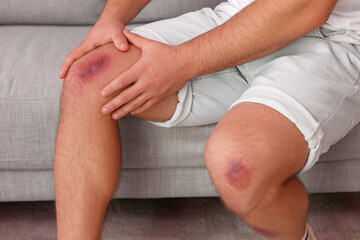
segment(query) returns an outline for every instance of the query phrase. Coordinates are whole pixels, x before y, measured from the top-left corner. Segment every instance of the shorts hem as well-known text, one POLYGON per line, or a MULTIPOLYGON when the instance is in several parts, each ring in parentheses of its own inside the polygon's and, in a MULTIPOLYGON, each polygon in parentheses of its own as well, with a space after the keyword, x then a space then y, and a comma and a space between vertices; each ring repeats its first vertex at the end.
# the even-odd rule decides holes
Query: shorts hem
POLYGON ((318 123, 304 106, 288 94, 276 88, 267 86, 254 86, 245 92, 240 99, 233 104, 230 109, 236 105, 245 102, 259 103, 267 106, 277 111, 286 117, 298 127, 308 144, 309 153, 308 158, 304 166, 299 173, 307 172, 318 160, 320 155, 321 141, 324 135, 319 123, 318 123))
POLYGON ((173 115, 169 120, 162 122, 147 121, 157 126, 169 128, 173 127, 177 125, 185 119, 190 113, 192 105, 192 97, 193 93, 192 92, 192 88, 190 82, 188 82, 179 90, 178 95, 178 101, 179 101, 176 107, 176 109, 173 115))

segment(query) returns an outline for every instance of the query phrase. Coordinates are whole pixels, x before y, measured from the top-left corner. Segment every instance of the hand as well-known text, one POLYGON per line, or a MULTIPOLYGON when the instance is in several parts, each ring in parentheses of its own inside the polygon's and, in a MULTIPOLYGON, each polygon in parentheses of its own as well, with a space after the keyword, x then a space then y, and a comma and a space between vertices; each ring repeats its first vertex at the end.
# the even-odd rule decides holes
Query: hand
POLYGON ((134 64, 131 68, 123 73, 103 88, 101 93, 104 97, 112 94, 122 89, 126 88, 102 107, 102 113, 107 114, 111 113, 114 120, 118 119, 129 113, 133 115, 141 113, 149 109, 164 98, 178 91, 188 80, 192 78, 191 73, 188 71, 186 57, 181 55, 177 48, 144 38, 128 31, 124 29, 124 34, 130 42, 141 50, 141 56, 138 62, 134 64))
POLYGON ((128 51, 128 42, 126 38, 122 32, 125 28, 123 24, 112 20, 102 19, 100 18, 78 47, 68 54, 63 65, 61 69, 60 78, 65 78, 70 67, 75 61, 89 52, 100 46, 113 42, 116 48, 121 51, 128 51))

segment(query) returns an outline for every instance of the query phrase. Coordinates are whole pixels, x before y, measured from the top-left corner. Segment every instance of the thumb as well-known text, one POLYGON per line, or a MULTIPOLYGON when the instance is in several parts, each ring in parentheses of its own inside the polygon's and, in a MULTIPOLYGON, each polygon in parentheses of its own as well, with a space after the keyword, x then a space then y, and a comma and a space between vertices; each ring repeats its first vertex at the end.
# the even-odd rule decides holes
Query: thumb
POLYGON ((142 47, 145 43, 147 39, 144 38, 136 34, 132 33, 126 29, 125 28, 123 32, 126 37, 130 43, 131 43, 138 48, 142 49, 142 47))
POLYGON ((125 38, 121 32, 120 33, 115 36, 114 36, 112 40, 116 48, 120 51, 127 51, 128 49, 128 42, 126 38, 125 38))

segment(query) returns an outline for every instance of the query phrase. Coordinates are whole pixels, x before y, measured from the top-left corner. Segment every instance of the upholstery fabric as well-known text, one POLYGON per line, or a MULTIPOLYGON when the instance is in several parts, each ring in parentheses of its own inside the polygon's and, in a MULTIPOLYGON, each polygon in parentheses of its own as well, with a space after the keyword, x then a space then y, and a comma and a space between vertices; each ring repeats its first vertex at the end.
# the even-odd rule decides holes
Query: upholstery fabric
MULTIPOLYGON (((62 82, 58 77, 59 71, 67 53, 79 44, 90 28, 89 26, 50 26, 49 24, 65 25, 94 24, 101 11, 105 0, 61 0, 57 1, 37 0, 0 0, 0 24, 28 24, 27 26, 15 25, 0 25, 0 201, 53 200, 53 154, 59 114, 59 105, 62 82)), ((203 161, 203 151, 206 140, 215 125, 196 127, 165 129, 131 117, 119 120, 122 144, 123 169, 118 190, 114 197, 135 198, 217 196, 216 191, 211 182, 203 161)), ((310 192, 327 192, 358 191, 360 186, 360 125, 358 125, 342 140, 331 148, 310 171, 300 176, 310 192)), ((177 15, 191 9, 195 10, 205 6, 215 5, 222 0, 154 0, 135 21, 144 22, 177 15)))
MULTIPOLYGON (((40 26, 28 27, 20 26, 16 27, 2 26, 0 30, 0 53, 2 57, 0 61, 0 104, 0 115, 5 117, 0 118, 0 140, 1 144, 0 151, 0 169, 51 169, 53 165, 53 155, 59 112, 59 104, 62 82, 58 77, 59 69, 67 52, 77 45, 88 31, 90 27, 56 27, 40 26)), ((132 160, 123 162, 123 168, 190 167, 196 167, 203 166, 202 155, 205 142, 213 126, 208 126, 195 130, 195 128, 182 128, 166 129, 154 126, 144 121, 131 118, 125 118, 119 122, 120 126, 123 144, 123 158, 132 160)))
MULTIPOLYGON (((123 169, 121 175, 119 185, 113 198, 162 198, 185 197, 203 197, 218 196, 216 191, 205 168, 159 168, 137 169, 123 169)), ((52 170, 0 170, 0 201, 32 201, 55 200, 53 174, 52 170)), ((308 172, 301 176, 301 179, 304 183, 309 193, 342 192, 350 192, 359 191, 360 187, 360 160, 343 160, 345 161, 323 162, 319 162, 308 172)))
MULTIPOLYGON (((79 43, 89 30, 89 27, 29 26, 1 26, 0 31, 0 82, 0 117, 0 149, 0 169, 51 169, 59 112, 59 103, 62 81, 58 78, 59 68, 67 53, 79 43)), ((193 167, 203 167, 203 151, 206 140, 214 126, 175 128, 169 129, 153 126, 145 121, 132 118, 123 118, 119 123, 121 131, 123 150, 123 168, 130 168, 193 167)), ((334 161, 346 159, 360 159, 360 125, 340 143, 332 148, 330 152, 322 157, 322 161, 334 161)))
MULTIPOLYGON (((105 2, 105 0, 27 0, 0 0, 0 24, 38 24, 77 25, 93 25, 99 17, 103 9, 105 2)), ((163 18, 173 17, 186 12, 199 9, 205 7, 214 7, 223 0, 179 0, 153 0, 134 21, 135 22, 147 22, 163 18)))

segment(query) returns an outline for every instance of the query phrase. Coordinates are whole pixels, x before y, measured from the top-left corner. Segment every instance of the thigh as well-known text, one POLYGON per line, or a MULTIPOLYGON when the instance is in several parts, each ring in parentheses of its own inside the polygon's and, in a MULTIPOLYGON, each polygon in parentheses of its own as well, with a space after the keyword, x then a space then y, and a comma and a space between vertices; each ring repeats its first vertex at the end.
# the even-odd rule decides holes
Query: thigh
POLYGON ((340 140, 359 120, 358 114, 360 102, 359 82, 360 68, 360 53, 358 47, 348 44, 340 44, 317 38, 305 37, 267 57, 247 64, 243 67, 245 74, 251 83, 250 87, 235 104, 243 102, 250 102, 259 103, 270 107, 280 112, 297 126, 307 141, 310 152, 308 162, 303 170, 307 170, 318 160, 320 155, 328 150, 330 146, 340 140))
POLYGON ((239 71, 235 68, 231 68, 222 71, 194 78, 187 82, 183 88, 178 93, 178 103, 175 111, 171 119, 163 122, 152 122, 153 124, 164 127, 185 126, 197 126, 217 123, 228 111, 230 107, 248 88, 248 84, 239 71))
POLYGON ((220 25, 226 21, 231 17, 225 13, 221 13, 215 12, 209 8, 205 8, 198 11, 191 12, 181 15, 177 17, 158 21, 147 24, 131 29, 131 31, 146 38, 161 42, 165 44, 172 45, 179 45, 200 35, 220 25))
MULTIPOLYGON (((190 80, 178 93, 178 103, 172 117, 166 121, 151 121, 153 124, 164 127, 185 126, 193 126, 204 125, 218 122, 226 113, 233 102, 237 100, 246 89, 248 89, 248 85, 237 68, 231 68, 219 72, 198 77, 190 80)), ((179 45, 218 26, 228 20, 229 16, 223 13, 217 13, 209 8, 206 8, 201 10, 184 14, 178 17, 155 22, 131 29, 133 32, 147 38, 170 45, 179 45)))
MULTIPOLYGON (((212 74, 191 79, 178 93, 176 97, 172 96, 164 100, 148 112, 137 117, 143 118, 148 120, 155 125, 166 127, 181 126, 189 126, 202 125, 217 122, 227 111, 229 107, 241 94, 247 87, 246 83, 241 77, 237 68, 232 68, 212 74), (162 112, 171 109, 171 116, 164 119, 162 112), (236 96, 233 95, 237 91, 236 96), (220 99, 222 95, 224 99, 220 99)), ((224 13, 217 13, 209 8, 205 8, 198 11, 190 12, 174 18, 158 21, 133 28, 131 31, 146 38, 161 42, 170 45, 179 45, 208 31, 218 26, 228 20, 230 16, 224 13)))

